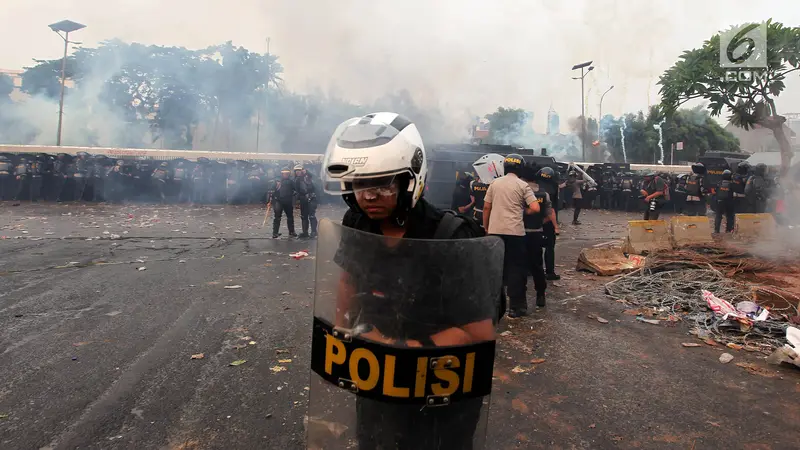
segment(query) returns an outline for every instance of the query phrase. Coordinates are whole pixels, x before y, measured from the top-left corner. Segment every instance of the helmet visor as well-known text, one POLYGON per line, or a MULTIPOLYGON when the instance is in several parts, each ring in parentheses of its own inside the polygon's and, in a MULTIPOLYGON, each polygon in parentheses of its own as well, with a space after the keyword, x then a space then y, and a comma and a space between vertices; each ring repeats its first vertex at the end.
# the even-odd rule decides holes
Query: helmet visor
POLYGON ((375 149, 391 142, 396 147, 416 148, 417 146, 407 141, 394 126, 368 117, 351 119, 340 125, 330 140, 324 160, 322 170, 323 190, 330 194, 339 195, 366 191, 388 195, 397 192, 398 187, 397 176, 401 174, 408 174, 413 177, 410 158, 397 158, 392 156, 399 154, 392 149, 375 149))

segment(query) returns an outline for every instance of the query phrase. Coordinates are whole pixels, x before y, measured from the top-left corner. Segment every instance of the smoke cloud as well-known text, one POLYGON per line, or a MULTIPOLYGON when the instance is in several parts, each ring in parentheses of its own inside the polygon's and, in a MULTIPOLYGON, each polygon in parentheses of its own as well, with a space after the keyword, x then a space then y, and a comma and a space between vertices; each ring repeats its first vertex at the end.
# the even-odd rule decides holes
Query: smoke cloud
MULTIPOLYGON (((264 0, 241 0, 234 3, 203 0, 165 2, 154 0, 109 2, 101 0, 64 1, 55 4, 45 0, 7 0, 0 21, 0 40, 18 43, 0 55, 0 67, 13 68, 30 64, 30 57, 59 58, 59 41, 45 25, 67 17, 89 26, 75 34, 88 47, 114 37, 130 42, 202 48, 230 40, 255 52, 266 53, 268 37, 270 52, 280 57, 287 90, 308 95, 308 101, 341 99, 364 108, 383 106, 411 116, 424 112, 430 134, 438 134, 435 139, 460 135, 471 118, 493 112, 500 106, 522 108, 534 113, 534 129, 543 132, 550 103, 563 118, 580 116, 580 84, 570 66, 593 59, 596 69, 586 76, 585 96, 587 116, 597 117, 601 94, 612 85, 616 86, 603 100, 603 113, 616 115, 643 110, 658 101, 656 79, 686 49, 697 47, 715 32, 737 22, 766 20, 773 12, 781 12, 775 19, 790 25, 800 24, 800 5, 789 0, 774 1, 768 9, 750 0, 654 0, 640 3, 622 0, 498 1, 457 0, 386 2, 351 0, 345 2, 264 0), (393 103, 404 89, 413 101, 412 113, 402 110, 403 104, 393 103)), ((800 101, 800 86, 792 79, 777 106, 783 111, 795 111, 800 101)), ((354 108, 343 105, 341 112, 320 111, 316 120, 320 131, 343 118, 354 108)), ((280 142, 285 138, 272 130, 267 139, 280 142)))

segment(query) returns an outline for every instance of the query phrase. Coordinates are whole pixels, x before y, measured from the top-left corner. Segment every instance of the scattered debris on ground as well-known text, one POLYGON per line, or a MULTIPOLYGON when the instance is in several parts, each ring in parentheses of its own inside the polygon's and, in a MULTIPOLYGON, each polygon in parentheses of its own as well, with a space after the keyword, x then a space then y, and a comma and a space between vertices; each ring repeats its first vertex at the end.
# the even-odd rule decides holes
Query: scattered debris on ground
POLYGON ((199 353, 197 354, 193 354, 191 355, 191 359, 194 360, 204 359, 204 355, 203 353, 199 353))
POLYGON ((621 276, 605 285, 606 294, 617 300, 640 308, 626 310, 637 315, 637 320, 657 325, 665 321, 672 322, 683 321, 691 326, 693 334, 702 340, 712 339, 723 344, 735 344, 734 349, 752 349, 768 354, 786 343, 785 334, 790 322, 798 316, 798 302, 800 298, 800 286, 780 281, 787 278, 797 278, 800 273, 800 263, 792 257, 770 260, 763 259, 744 250, 723 244, 657 252, 648 257, 643 267, 621 276))

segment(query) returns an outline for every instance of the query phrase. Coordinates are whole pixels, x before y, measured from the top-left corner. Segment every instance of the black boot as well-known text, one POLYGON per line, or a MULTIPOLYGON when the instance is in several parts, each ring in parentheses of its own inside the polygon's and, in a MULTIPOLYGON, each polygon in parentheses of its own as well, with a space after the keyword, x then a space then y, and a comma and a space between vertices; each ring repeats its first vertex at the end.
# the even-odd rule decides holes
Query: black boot
POLYGON ((558 275, 554 273, 549 273, 547 274, 546 275, 546 279, 549 280, 559 280, 561 279, 560 275, 558 275))
POLYGON ((536 299, 536 304, 537 308, 544 308, 546 305, 546 298, 544 293, 538 293, 536 299))

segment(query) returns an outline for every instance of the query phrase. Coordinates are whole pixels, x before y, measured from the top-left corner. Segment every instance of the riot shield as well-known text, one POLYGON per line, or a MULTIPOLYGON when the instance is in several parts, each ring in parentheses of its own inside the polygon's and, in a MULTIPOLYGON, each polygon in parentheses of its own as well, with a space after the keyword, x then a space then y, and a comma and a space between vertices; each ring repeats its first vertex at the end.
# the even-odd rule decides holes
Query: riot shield
POLYGON ((307 449, 484 449, 495 349, 495 329, 501 289, 504 246, 498 237, 454 240, 398 239, 362 232, 323 219, 319 225, 316 261, 316 283, 312 338, 310 400, 307 421, 307 449))
POLYGON ((489 184, 497 178, 504 176, 504 165, 503 167, 504 156, 497 154, 485 154, 473 163, 473 168, 483 183, 489 184))

